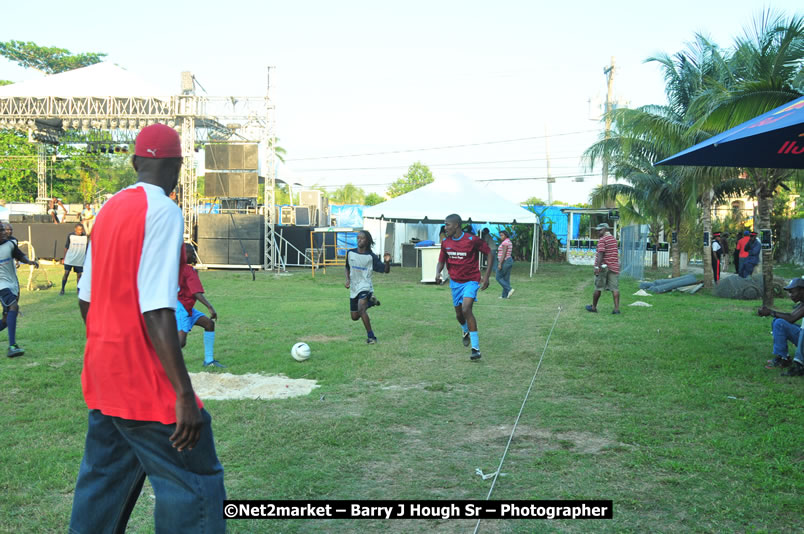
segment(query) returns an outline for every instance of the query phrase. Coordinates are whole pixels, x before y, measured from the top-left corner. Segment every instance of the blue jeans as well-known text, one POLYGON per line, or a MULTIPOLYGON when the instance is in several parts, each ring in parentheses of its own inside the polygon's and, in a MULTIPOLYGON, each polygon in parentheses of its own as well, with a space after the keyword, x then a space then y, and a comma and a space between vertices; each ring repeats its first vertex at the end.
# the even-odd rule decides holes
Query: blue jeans
POLYGON ((491 272, 496 276, 496 274, 498 270, 498 258, 496 252, 497 251, 493 251, 491 255, 490 261, 492 261, 492 268, 491 272))
POLYGON ((511 289, 510 278, 512 267, 514 262, 512 258, 505 259, 497 271, 495 277, 497 281, 502 287, 502 297, 507 298, 511 289))
POLYGON ((111 533, 124 532, 131 512, 139 495, 147 474, 155 495, 155 533, 225 533, 226 525, 223 516, 223 502, 226 497, 223 482, 223 469, 216 455, 211 426, 211 418, 205 409, 201 411, 204 422, 199 441, 193 449, 180 452, 173 448, 169 440, 176 426, 156 422, 128 420, 104 415, 98 410, 90 410, 85 450, 76 484, 69 533, 111 533))
POLYGON ((798 348, 801 335, 804 331, 798 326, 781 319, 777 318, 772 321, 773 345, 773 354, 786 359, 789 357, 788 346, 788 342, 792 343, 797 346, 796 354, 799 355, 800 351, 798 348))
POLYGON ((752 276, 753 271, 757 264, 752 261, 749 262, 747 258, 745 258, 740 260, 739 276, 743 278, 748 278, 752 276))

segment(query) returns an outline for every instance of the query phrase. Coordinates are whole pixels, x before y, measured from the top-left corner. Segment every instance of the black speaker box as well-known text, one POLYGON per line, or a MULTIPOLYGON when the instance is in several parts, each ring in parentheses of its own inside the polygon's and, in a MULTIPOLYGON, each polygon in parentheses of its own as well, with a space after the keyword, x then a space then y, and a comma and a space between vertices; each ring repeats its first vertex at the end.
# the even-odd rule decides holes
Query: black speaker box
POLYGON ((256 170, 258 167, 258 148, 257 144, 209 144, 205 145, 205 167, 209 170, 256 170))
POLYGON ((257 240, 263 239, 263 231, 264 223, 261 215, 253 214, 229 214, 225 215, 229 224, 228 239, 257 240))
POLYGON ((242 172, 243 178, 243 192, 242 196, 251 198, 252 197, 257 197, 259 189, 259 180, 257 172, 242 172))
POLYGON ((225 170, 229 168, 229 154, 228 145, 222 144, 207 144, 205 147, 205 167, 209 170, 225 170))
POLYGON ((204 195, 207 197, 228 197, 229 183, 228 174, 219 172, 207 172, 204 177, 205 183, 204 195))
POLYGON ((262 264, 263 259, 261 256, 261 240, 254 239, 248 240, 244 239, 238 240, 229 240, 229 259, 228 264, 233 265, 246 265, 250 262, 251 266, 258 266, 262 264), (244 257, 243 248, 248 255, 248 260, 244 257))
POLYGON ((197 235, 199 239, 228 239, 229 233, 230 216, 227 214, 199 214, 198 218, 197 235))
POLYGON ((295 224, 298 226, 310 226, 309 206, 295 206, 295 224))
POLYGON ((230 243, 228 239, 206 239, 198 238, 198 254, 202 262, 206 264, 229 264, 229 245, 230 243))

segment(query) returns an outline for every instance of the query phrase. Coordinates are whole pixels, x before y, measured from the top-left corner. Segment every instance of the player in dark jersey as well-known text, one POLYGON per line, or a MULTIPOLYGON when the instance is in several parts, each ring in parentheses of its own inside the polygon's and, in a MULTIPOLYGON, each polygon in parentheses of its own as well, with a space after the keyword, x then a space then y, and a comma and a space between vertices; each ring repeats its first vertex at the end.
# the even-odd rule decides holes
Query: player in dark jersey
POLYGON ((461 217, 456 214, 450 214, 445 221, 446 238, 441 242, 441 251, 436 271, 436 283, 441 284, 441 272, 446 264, 449 275, 456 317, 463 330, 462 338, 464 346, 471 346, 471 361, 481 359, 476 319, 473 313, 473 304, 477 297, 478 289, 483 290, 488 288, 492 262, 488 260, 491 251, 485 241, 475 235, 469 234, 461 230, 461 217), (487 257, 487 268, 481 279, 479 267, 479 256, 480 252, 487 257))
POLYGON ((362 320, 367 333, 367 345, 376 343, 377 339, 372 329, 367 309, 372 306, 379 306, 380 303, 373 294, 372 275, 373 271, 386 273, 390 272, 390 265, 391 257, 389 253, 384 254, 383 261, 372 251, 373 241, 372 237, 368 231, 362 229, 358 234, 358 247, 347 251, 345 271, 346 276, 345 287, 350 289, 350 314, 353 321, 362 320))
POLYGON ((39 265, 37 261, 28 259, 26 255, 18 248, 17 240, 12 236, 13 228, 10 223, 0 222, 0 303, 2 307, 2 317, 0 321, 0 331, 8 329, 9 347, 6 355, 11 358, 23 355, 25 351, 16 344, 16 328, 19 309, 18 301, 20 294, 20 288, 16 272, 16 262, 33 265, 38 269, 39 265))

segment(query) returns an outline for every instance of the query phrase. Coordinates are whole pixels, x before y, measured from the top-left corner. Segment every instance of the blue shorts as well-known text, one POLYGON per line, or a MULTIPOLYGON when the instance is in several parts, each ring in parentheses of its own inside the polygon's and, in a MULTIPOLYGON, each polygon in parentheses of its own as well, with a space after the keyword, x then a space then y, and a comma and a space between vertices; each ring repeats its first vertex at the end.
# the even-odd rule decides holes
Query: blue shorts
POLYGON ((467 298, 471 298, 477 302, 477 294, 479 287, 479 282, 473 281, 458 283, 450 279, 450 286, 452 293, 454 307, 461 306, 464 299, 467 298))
POLYGON ((189 333, 198 320, 206 315, 194 309, 189 314, 181 303, 177 303, 175 313, 177 324, 177 330, 189 333))

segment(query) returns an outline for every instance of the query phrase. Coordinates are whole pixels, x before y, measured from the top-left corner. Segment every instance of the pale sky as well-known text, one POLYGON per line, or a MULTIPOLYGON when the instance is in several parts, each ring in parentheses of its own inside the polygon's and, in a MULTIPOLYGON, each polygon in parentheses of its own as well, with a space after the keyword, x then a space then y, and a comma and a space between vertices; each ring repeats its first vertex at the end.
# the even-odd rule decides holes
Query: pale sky
MULTIPOLYGON (((4 40, 20 40, 82 52, 106 52, 107 58, 169 94, 178 93, 181 70, 190 70, 210 96, 264 96, 266 89, 266 66, 273 66, 271 88, 277 110, 277 133, 289 161, 278 170, 280 179, 331 188, 351 182, 369 192, 382 192, 416 160, 429 165, 436 177, 459 173, 481 181, 513 202, 535 196, 548 199, 546 157, 549 150, 554 199, 568 202, 586 202, 590 189, 601 182, 599 168, 581 184, 569 177, 589 172, 580 167, 580 155, 600 134, 603 125, 591 119, 607 90, 603 69, 615 58, 615 96, 633 106, 665 103, 660 69, 643 60, 659 52, 676 53, 700 31, 726 48, 762 10, 761 2, 741 0, 612 1, 608 2, 466 1, 276 1, 178 2, 142 0, 130 5, 93 1, 68 3, 49 1, 4 5, 4 40)), ((0 79, 19 81, 42 76, 0 58, 0 79)), ((767 5, 788 15, 803 14, 800 1, 782 0, 767 5)))

